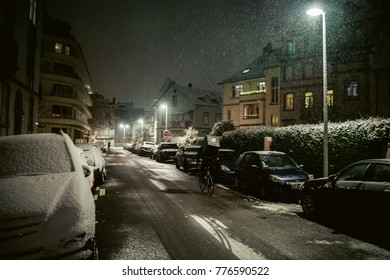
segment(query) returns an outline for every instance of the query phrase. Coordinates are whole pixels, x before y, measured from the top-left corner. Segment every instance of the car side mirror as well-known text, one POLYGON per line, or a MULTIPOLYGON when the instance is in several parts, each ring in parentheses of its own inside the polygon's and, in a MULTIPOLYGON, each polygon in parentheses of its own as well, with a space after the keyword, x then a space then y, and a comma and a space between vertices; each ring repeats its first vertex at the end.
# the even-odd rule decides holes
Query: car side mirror
POLYGON ((84 176, 86 177, 90 176, 91 172, 90 168, 86 165, 82 165, 82 168, 84 172, 84 176))

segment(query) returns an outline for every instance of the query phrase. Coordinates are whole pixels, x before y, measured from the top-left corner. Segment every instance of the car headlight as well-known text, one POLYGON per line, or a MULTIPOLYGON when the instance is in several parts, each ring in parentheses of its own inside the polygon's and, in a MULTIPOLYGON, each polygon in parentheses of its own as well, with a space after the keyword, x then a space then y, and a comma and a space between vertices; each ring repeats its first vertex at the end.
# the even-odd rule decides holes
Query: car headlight
POLYGON ((228 167, 224 165, 220 165, 220 170, 224 172, 230 172, 231 171, 228 167))
POLYGON ((270 175, 269 177, 271 181, 281 184, 284 184, 285 182, 281 177, 274 175, 270 175))

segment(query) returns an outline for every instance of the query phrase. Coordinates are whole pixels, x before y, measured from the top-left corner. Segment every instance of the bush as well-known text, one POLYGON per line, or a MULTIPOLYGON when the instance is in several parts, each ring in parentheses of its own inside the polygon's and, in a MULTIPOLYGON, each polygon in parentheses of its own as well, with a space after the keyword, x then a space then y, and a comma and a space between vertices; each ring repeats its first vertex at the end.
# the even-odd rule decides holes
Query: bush
MULTIPOLYGON (((323 170, 323 124, 317 124, 313 125, 298 125, 278 128, 270 127, 263 127, 256 129, 238 130, 230 132, 224 132, 221 144, 224 148, 236 149, 239 153, 250 150, 262 150, 264 145, 264 137, 272 137, 272 142, 271 149, 287 153, 299 163, 304 165, 304 169, 316 177, 322 176, 323 170)), ((385 157, 388 142, 390 142, 390 119, 372 118, 338 123, 329 123, 328 128, 328 141, 329 169, 330 173, 336 172, 347 165, 357 160, 369 158, 381 158, 385 157)))

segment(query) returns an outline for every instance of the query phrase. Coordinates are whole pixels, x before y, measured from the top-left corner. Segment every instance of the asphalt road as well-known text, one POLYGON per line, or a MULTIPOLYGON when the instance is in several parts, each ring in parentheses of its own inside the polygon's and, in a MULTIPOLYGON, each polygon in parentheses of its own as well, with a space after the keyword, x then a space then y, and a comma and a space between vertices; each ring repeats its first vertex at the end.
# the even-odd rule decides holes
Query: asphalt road
POLYGON ((163 260, 167 259, 186 260, 233 260, 237 259, 250 260, 327 260, 390 259, 390 249, 373 237, 360 237, 358 228, 353 231, 346 229, 341 230, 303 218, 300 206, 295 204, 268 202, 219 184, 213 196, 200 192, 196 175, 177 170, 174 164, 159 163, 146 157, 141 157, 119 148, 112 148, 106 157, 108 179, 101 187, 96 201, 97 215, 96 238, 99 251, 99 260, 163 260))

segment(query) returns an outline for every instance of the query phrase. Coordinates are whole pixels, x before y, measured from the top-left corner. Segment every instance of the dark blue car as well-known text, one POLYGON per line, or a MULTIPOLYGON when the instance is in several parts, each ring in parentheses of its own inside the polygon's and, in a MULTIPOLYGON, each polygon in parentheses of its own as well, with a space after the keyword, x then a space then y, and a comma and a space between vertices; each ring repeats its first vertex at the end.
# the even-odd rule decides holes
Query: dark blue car
POLYGON ((234 176, 234 183, 236 188, 249 188, 259 194, 260 198, 270 200, 276 200, 297 199, 299 189, 303 182, 309 180, 309 176, 293 159, 283 152, 271 151, 249 151, 241 154, 238 160, 234 176))

